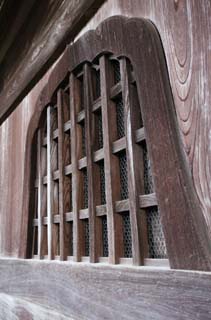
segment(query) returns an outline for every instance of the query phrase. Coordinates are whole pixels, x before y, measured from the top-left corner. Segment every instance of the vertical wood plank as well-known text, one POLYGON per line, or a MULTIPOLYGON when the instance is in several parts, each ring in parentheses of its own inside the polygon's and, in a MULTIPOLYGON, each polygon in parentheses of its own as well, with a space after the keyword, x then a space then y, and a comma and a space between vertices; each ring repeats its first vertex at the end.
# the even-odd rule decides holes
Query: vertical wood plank
POLYGON ((52 220, 53 200, 53 188, 52 181, 51 162, 51 144, 52 146, 51 139, 52 134, 51 129, 51 113, 52 107, 48 105, 47 112, 47 206, 48 228, 47 232, 48 252, 48 259, 52 259, 53 258, 52 241, 52 220))
POLYGON ((120 182, 119 163, 118 158, 112 154, 112 143, 117 135, 116 131, 115 112, 115 107, 113 103, 109 98, 109 86, 111 78, 109 70, 109 62, 107 57, 103 56, 100 59, 100 67, 101 91, 102 113, 103 132, 104 150, 105 183, 106 191, 107 222, 108 228, 109 257, 109 263, 118 263, 121 256, 123 256, 122 222, 121 216, 115 213, 115 201, 120 200, 120 189, 119 180, 120 182))
POLYGON ((93 94, 92 77, 92 72, 91 68, 88 64, 84 64, 84 97, 85 119, 86 141, 87 170, 88 178, 88 199, 89 221, 89 231, 90 249, 89 247, 90 255, 90 262, 97 262, 100 254, 100 248, 101 240, 99 237, 100 231, 99 233, 100 221, 96 217, 96 206, 100 200, 100 195, 99 188, 97 191, 97 187, 99 180, 99 169, 95 163, 94 165, 93 156, 94 150, 95 134, 94 117, 92 113, 93 94))
POLYGON ((123 101, 124 107, 125 130, 126 142, 126 148, 128 171, 128 182, 129 200, 129 204, 131 227, 132 242, 133 264, 137 265, 144 264, 144 259, 146 251, 147 236, 146 231, 146 226, 143 219, 141 219, 144 212, 140 210, 139 205, 139 195, 144 193, 143 180, 144 182, 143 171, 143 164, 142 162, 143 156, 141 148, 136 144, 135 139, 135 133, 138 128, 140 121, 138 118, 139 108, 135 100, 134 93, 134 86, 130 82, 130 68, 129 63, 124 57, 120 62, 123 101))
POLYGON ((41 150, 42 146, 41 135, 41 129, 39 129, 37 135, 37 160, 38 178, 38 199, 37 208, 38 226, 38 257, 40 260, 41 256, 42 237, 42 211, 41 213, 42 200, 43 186, 42 181, 41 162, 41 150))
POLYGON ((80 84, 79 80, 75 77, 73 73, 71 73, 70 78, 70 108, 71 130, 71 144, 72 150, 71 154, 72 174, 72 199, 73 221, 73 252, 74 260, 77 262, 81 261, 82 249, 83 244, 82 243, 82 235, 83 229, 82 222, 79 218, 79 212, 81 204, 83 200, 83 192, 82 194, 83 188, 82 173, 78 169, 78 159, 80 158, 81 150, 81 144, 80 144, 82 140, 81 135, 81 131, 76 118, 77 114, 80 110, 81 101, 80 90, 80 84))

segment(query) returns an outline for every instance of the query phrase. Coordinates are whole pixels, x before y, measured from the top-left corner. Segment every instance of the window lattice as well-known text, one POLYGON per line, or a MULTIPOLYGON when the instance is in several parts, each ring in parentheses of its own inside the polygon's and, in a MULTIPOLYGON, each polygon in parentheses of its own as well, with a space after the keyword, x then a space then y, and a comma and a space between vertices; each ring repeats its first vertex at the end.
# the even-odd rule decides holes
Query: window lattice
MULTIPOLYGON (((33 238, 31 246, 32 256, 45 257, 52 259, 59 255, 65 260, 68 256, 73 256, 75 251, 74 246, 80 245, 81 261, 83 256, 93 258, 93 262, 97 262, 101 256, 110 258, 112 253, 109 247, 108 230, 111 235, 113 220, 116 228, 114 232, 119 232, 114 238, 120 248, 123 256, 118 257, 120 262, 122 258, 133 259, 136 251, 141 249, 134 246, 131 226, 134 218, 138 214, 146 214, 147 239, 149 248, 148 258, 167 258, 167 253, 158 208, 150 196, 154 192, 153 181, 145 138, 139 132, 144 129, 141 120, 137 126, 132 123, 127 123, 129 133, 136 137, 136 149, 125 133, 125 100, 134 95, 133 101, 127 100, 131 108, 130 112, 140 118, 140 110, 136 85, 131 67, 127 68, 127 72, 123 72, 124 66, 130 63, 125 57, 120 60, 106 56, 101 56, 97 64, 86 64, 75 71, 73 76, 64 89, 64 84, 58 89, 56 107, 48 106, 36 135, 37 139, 36 176, 33 187, 34 192, 33 205, 33 238), (130 180, 135 181, 140 172, 143 179, 143 193, 138 195, 134 190, 129 190, 130 180), (136 167, 127 156, 130 152, 135 152, 139 147, 143 152, 138 152, 136 158, 140 163, 139 172, 134 172, 136 167), (149 197, 147 207, 132 203, 134 195, 140 197, 149 197), (78 85, 73 87, 78 90, 75 101, 69 97, 74 80, 78 85), (109 90, 103 87, 100 78, 105 72, 109 80, 107 84, 109 90), (49 248, 49 235, 53 237, 54 248, 49 248), (126 86, 131 92, 128 98, 123 90, 126 86), (77 223, 78 238, 74 240, 74 231, 77 223), (64 242, 62 247, 60 234, 64 229, 64 242), (106 59, 109 64, 101 64, 100 59, 106 59), (89 233, 96 228, 96 238, 89 233), (90 91, 90 98, 83 95, 90 91), (103 93, 106 98, 101 100, 103 93), (84 80, 89 78, 89 84, 84 80), (65 228, 60 228, 63 222, 65 228), (102 65, 107 66, 102 70, 102 65), (108 105, 104 102, 108 100, 108 105), (41 243, 40 248, 37 243, 41 243)), ((137 226, 137 230, 143 229, 137 226)))

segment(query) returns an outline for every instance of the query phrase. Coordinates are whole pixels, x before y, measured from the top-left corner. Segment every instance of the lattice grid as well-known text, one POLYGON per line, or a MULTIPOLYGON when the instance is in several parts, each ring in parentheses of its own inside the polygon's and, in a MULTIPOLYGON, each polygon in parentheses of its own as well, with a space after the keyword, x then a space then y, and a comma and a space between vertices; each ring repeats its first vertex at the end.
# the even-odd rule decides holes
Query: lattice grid
MULTIPOLYGON (((147 223, 149 250, 149 254, 150 258, 166 258, 167 254, 164 236, 160 219, 159 211, 157 207, 147 207, 147 223)), ((120 64, 118 60, 110 60, 110 68, 113 70, 108 70, 109 74, 113 71, 113 80, 110 85, 111 92, 115 92, 115 97, 111 98, 114 103, 114 112, 117 117, 113 119, 116 124, 117 133, 116 140, 125 137, 125 124, 124 105, 123 101, 124 93, 121 89, 120 83, 121 79, 120 64)), ((76 139, 80 140, 81 147, 80 154, 77 158, 86 157, 86 148, 89 145, 93 146, 93 151, 103 148, 103 130, 106 132, 107 128, 103 129, 102 117, 102 111, 103 105, 98 105, 99 101, 89 105, 92 111, 91 115, 93 117, 95 133, 91 137, 92 141, 89 140, 86 147, 86 142, 87 133, 84 119, 79 122, 81 129, 80 136, 76 139)), ((118 157, 119 161, 120 181, 120 200, 128 199, 129 195, 128 188, 128 160, 126 156, 126 146, 121 139, 111 146, 114 154, 118 157)), ((122 221, 122 227, 123 245, 124 257, 128 258, 132 258, 132 238, 131 229, 130 212, 121 213, 122 221)), ((96 154, 93 155, 93 159, 99 167, 97 185, 100 183, 100 205, 106 205, 106 194, 104 161, 108 161, 102 151, 106 152, 106 150, 99 150, 95 159, 96 154)), ((143 169, 144 177, 144 193, 149 194, 154 192, 154 187, 146 143, 142 141, 138 143, 143 150, 143 159, 144 165, 143 169)), ((84 247, 82 243, 82 251, 85 256, 89 256, 90 252, 89 239, 90 239, 89 226, 94 221, 88 218, 87 210, 83 210, 84 217, 82 225, 83 230, 80 235, 84 241, 84 247)), ((82 176, 80 184, 80 190, 83 190, 83 200, 80 204, 80 209, 84 209, 88 208, 88 178, 87 167, 83 168, 81 171, 82 176)), ((107 215, 96 219, 101 219, 102 223, 102 240, 101 247, 103 256, 107 258, 109 254, 108 241, 108 234, 107 215)), ((72 212, 72 176, 73 172, 66 176, 64 181, 68 184, 65 189, 66 205, 64 210, 72 212)), ((92 89, 94 93, 93 99, 97 99, 101 94, 100 71, 95 69, 96 65, 92 67, 92 89)), ((136 115, 140 118, 140 122, 131 125, 131 129, 135 131, 139 125, 143 126, 137 92, 136 83, 133 81, 134 88, 131 89, 133 97, 132 104, 136 111, 136 115)), ((68 234, 69 247, 68 248, 68 254, 73 256, 73 222, 69 222, 65 221, 65 227, 68 234)), ((53 107, 51 114, 51 131, 58 127, 58 112, 57 107, 53 107)), ((84 89, 88 90, 84 81, 82 73, 80 73, 79 79, 81 84, 80 88, 81 106, 82 110, 84 107, 84 89)), ((71 165, 71 150, 69 150, 71 141, 70 133, 68 133, 69 144, 66 148, 66 153, 64 156, 64 165, 71 165)), ((57 160, 53 161, 57 164, 55 168, 51 166, 52 172, 57 169, 58 161, 58 136, 53 141, 55 147, 52 153, 57 160)), ((129 210, 127 206, 129 202, 123 201, 120 203, 116 203, 114 206, 117 212, 129 210), (120 204, 121 210, 116 209, 120 204)), ((33 250, 35 255, 37 251, 37 226, 34 226, 33 250)), ((57 244, 57 254, 59 254, 59 223, 56 223, 57 231, 54 239, 57 244)), ((58 195, 54 196, 57 200, 54 199, 54 205, 58 202, 59 196, 59 190, 58 195)), ((35 207, 35 211, 37 215, 37 197, 36 195, 35 207)), ((129 76, 129 81, 133 80, 132 72, 129 76)), ((46 244, 47 242, 47 226, 46 228, 46 244)), ((53 146, 47 146, 46 151, 53 146)), ((47 133, 43 128, 45 137, 47 133)), ((57 178, 55 185, 59 183, 57 178)), ((108 138, 106 133, 105 139, 108 138)), ((56 214, 59 211, 55 210, 56 214)))

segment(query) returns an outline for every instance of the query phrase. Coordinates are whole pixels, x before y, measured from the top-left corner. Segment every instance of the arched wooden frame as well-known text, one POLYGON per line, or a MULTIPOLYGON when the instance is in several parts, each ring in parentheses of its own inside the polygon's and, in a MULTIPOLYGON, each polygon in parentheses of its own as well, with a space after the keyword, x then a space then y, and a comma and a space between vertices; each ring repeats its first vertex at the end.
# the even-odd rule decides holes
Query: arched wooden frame
POLYGON ((43 108, 51 103, 53 94, 63 80, 76 66, 85 62, 93 61, 95 57, 105 53, 111 53, 118 57, 123 56, 129 58, 133 66, 136 80, 149 153, 151 161, 158 204, 160 208, 162 224, 166 241, 169 260, 171 268, 180 269, 211 270, 211 246, 205 221, 193 185, 178 127, 165 58, 159 34, 152 23, 144 19, 134 18, 130 19, 120 16, 116 16, 105 21, 94 31, 89 31, 75 43, 67 47, 64 54, 52 73, 47 84, 40 95, 36 105, 36 111, 30 122, 26 145, 24 193, 22 227, 22 233, 23 237, 20 246, 20 257, 25 257, 27 245, 27 232, 30 191, 30 182, 32 142, 43 108))

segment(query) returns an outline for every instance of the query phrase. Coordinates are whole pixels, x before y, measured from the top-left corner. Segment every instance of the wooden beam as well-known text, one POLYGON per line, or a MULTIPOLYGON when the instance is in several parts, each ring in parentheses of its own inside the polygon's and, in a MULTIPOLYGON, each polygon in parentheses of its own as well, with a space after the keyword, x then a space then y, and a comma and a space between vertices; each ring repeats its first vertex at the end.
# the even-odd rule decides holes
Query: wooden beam
MULTIPOLYGON (((30 0, 24 0, 22 5, 18 4, 17 8, 4 11, 2 6, 2 15, 13 22, 8 27, 6 31, 7 35, 4 39, 3 48, 1 41, 0 60, 1 64, 0 71, 0 124, 3 122, 44 74, 52 64, 59 57, 66 47, 66 44, 70 42, 92 16, 105 0, 82 0, 78 1, 74 0, 60 0, 54 1, 48 0, 39 2, 30 0), (6 14, 9 14, 9 19, 6 14)), ((13 5, 17 5, 17 1, 13 1, 13 5)), ((1 31, 5 29, 0 28, 1 31)))

